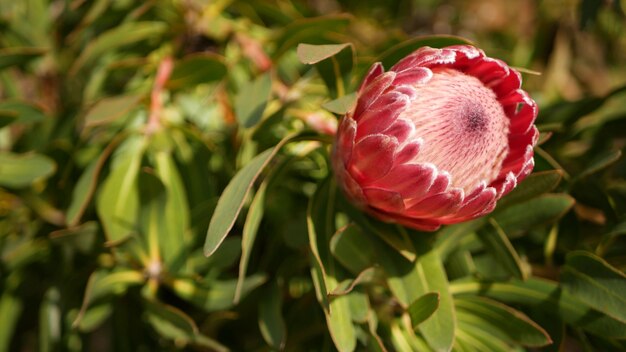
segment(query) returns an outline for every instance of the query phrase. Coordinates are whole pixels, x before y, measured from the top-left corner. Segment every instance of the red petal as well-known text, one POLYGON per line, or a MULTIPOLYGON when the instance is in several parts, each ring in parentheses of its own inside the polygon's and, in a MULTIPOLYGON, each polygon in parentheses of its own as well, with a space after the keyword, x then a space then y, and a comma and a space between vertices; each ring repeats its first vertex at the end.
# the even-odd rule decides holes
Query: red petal
POLYGON ((356 139, 359 140, 365 136, 376 133, 379 133, 386 130, 395 122, 398 117, 406 108, 410 103, 408 99, 405 95, 397 94, 392 92, 382 96, 367 110, 361 115, 361 118, 358 123, 356 139))
POLYGON ((384 189, 374 188, 363 188, 363 194, 364 194, 369 206, 386 211, 390 212, 399 213, 404 210, 404 204, 402 198, 398 193, 384 189))
POLYGON ((395 72, 386 72, 379 76, 366 86, 364 88, 360 93, 359 96, 354 114, 355 121, 360 121, 360 115, 372 105, 384 91, 387 90, 395 78, 396 74, 395 72))
POLYGON ((393 83, 395 85, 411 85, 422 84, 427 82, 431 79, 433 74, 431 70, 427 68, 423 67, 417 67, 412 69, 406 70, 398 73, 393 83))
POLYGON ((511 122, 510 129, 511 133, 524 133, 528 131, 533 124, 536 118, 538 113, 538 109, 536 103, 531 100, 531 103, 527 102, 524 103, 519 111, 515 116, 511 118, 511 122))
POLYGON ((364 78, 362 83, 358 91, 361 92, 365 86, 366 86, 379 76, 384 72, 384 69, 381 63, 377 62, 372 65, 364 78))
POLYGON ((451 64, 455 62, 456 56, 454 50, 444 49, 436 49, 429 47, 422 47, 398 62, 397 64, 392 67, 390 71, 400 72, 417 67, 423 66, 427 67, 432 65, 443 64, 451 64))
POLYGON ((355 121, 347 116, 342 120, 338 130, 337 135, 336 152, 338 157, 342 160, 344 167, 347 166, 351 156, 355 141, 356 131, 357 126, 355 121))
POLYGON ((408 138, 412 135, 415 129, 413 122, 402 118, 398 118, 388 129, 384 130, 384 134, 395 137, 400 145, 408 138))
POLYGON ((477 62, 474 66, 470 67, 466 70, 466 73, 480 79, 487 87, 489 84, 495 80, 500 80, 509 74, 508 66, 500 60, 486 57, 481 60, 477 62))
POLYGON ((493 187, 489 187, 482 190, 478 195, 467 201, 463 205, 459 210, 452 218, 459 218, 472 217, 476 214, 484 212, 486 208, 492 204, 495 204, 496 196, 496 191, 493 187))
POLYGON ((420 138, 411 141, 403 146, 401 150, 396 153, 395 160, 396 164, 403 164, 413 159, 418 155, 421 145, 424 141, 420 138))
POLYGON ((517 71, 515 69, 509 68, 509 74, 500 81, 496 85, 492 86, 492 90, 495 92, 498 97, 502 97, 508 95, 512 91, 519 89, 521 86, 521 80, 522 82, 521 74, 517 71))
POLYGON ((409 208, 404 213, 413 217, 422 217, 435 218, 452 214, 460 207, 463 199, 463 189, 454 188, 444 193, 437 194, 426 198, 409 208))
POLYGON ((378 180, 373 184, 377 187, 394 190, 400 194, 406 199, 421 197, 427 192, 434 182, 436 174, 436 170, 433 166, 426 164, 407 164, 403 165, 397 165, 384 177, 378 180))
POLYGON ((379 134, 367 136, 355 144, 348 169, 356 180, 362 182, 371 182, 382 177, 389 172, 393 164, 395 152, 398 146, 398 144, 395 138, 379 134))

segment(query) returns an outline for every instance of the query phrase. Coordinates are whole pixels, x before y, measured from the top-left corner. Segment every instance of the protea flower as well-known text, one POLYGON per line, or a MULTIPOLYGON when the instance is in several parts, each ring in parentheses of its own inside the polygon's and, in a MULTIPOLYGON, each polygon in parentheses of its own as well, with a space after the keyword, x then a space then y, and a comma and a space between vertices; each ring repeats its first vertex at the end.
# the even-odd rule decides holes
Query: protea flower
POLYGON ((521 87, 521 75, 501 60, 486 57, 483 51, 471 46, 452 46, 440 49, 424 47, 407 56, 385 73, 381 63, 373 64, 359 89, 357 103, 342 119, 336 137, 333 162, 338 181, 349 198, 358 205, 381 220, 395 222, 420 230, 434 231, 442 224, 451 224, 476 218, 491 212, 500 198, 509 192, 533 170, 533 149, 539 134, 533 123, 537 115, 537 105, 521 87))

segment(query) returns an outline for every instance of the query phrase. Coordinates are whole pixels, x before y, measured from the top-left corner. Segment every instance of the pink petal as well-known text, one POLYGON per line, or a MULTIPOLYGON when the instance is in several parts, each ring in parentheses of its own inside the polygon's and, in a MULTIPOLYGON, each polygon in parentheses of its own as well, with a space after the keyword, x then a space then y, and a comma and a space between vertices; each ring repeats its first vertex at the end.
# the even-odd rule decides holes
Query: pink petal
POLYGON ((390 212, 399 213, 404 210, 404 204, 402 198, 398 193, 384 189, 376 188, 364 188, 363 193, 368 202, 368 205, 375 208, 390 212))
POLYGON ((404 145, 400 151, 398 151, 395 157, 395 164, 403 164, 413 159, 418 155, 421 145, 424 141, 420 138, 414 140, 404 145))
POLYGON ((422 217, 435 218, 452 214, 460 207, 463 199, 463 189, 454 188, 444 193, 437 194, 426 198, 407 209, 406 210, 405 214, 415 217, 422 217))
POLYGON ((489 187, 482 190, 478 195, 467 201, 465 201, 463 205, 457 212, 454 216, 454 218, 460 218, 471 217, 475 214, 483 212, 486 208, 492 204, 495 204, 496 196, 496 191, 493 187, 489 187))
MULTIPOLYGON (((410 137, 413 133, 415 129, 413 122, 402 118, 398 118, 388 129, 384 130, 384 134, 395 137, 398 141, 399 144, 401 144, 410 137)), ((397 158, 396 161, 397 164, 397 158)))
POLYGON ((358 124, 356 139, 359 140, 365 136, 376 133, 379 133, 387 129, 395 122, 398 117, 406 108, 410 103, 408 99, 405 95, 396 94, 392 92, 392 93, 385 94, 367 110, 361 115, 361 119, 358 124))
POLYGON ((455 62, 455 53, 453 50, 443 49, 437 49, 429 47, 422 47, 398 62, 397 64, 392 67, 390 71, 401 72, 416 67, 423 66, 427 67, 438 64, 451 64, 455 62))
POLYGON ((336 152, 338 157, 342 160, 344 168, 347 165, 351 157, 355 141, 356 131, 357 125, 355 121, 347 116, 342 119, 337 134, 336 152))
POLYGON ((360 182, 371 182, 387 174, 393 165, 394 157, 395 152, 398 146, 397 140, 392 137, 380 134, 376 134, 365 137, 354 146, 352 157, 348 169, 356 180, 360 182))
POLYGON ((360 93, 363 89, 363 88, 369 84, 384 72, 384 68, 380 62, 377 62, 372 65, 364 78, 362 83, 358 90, 360 93))
POLYGON ((411 85, 422 84, 427 82, 431 79, 433 74, 431 70, 427 68, 423 67, 418 67, 410 69, 398 73, 393 83, 395 85, 411 85))
POLYGON ((434 182, 436 174, 436 170, 432 165, 426 164, 406 164, 394 166, 390 172, 384 177, 378 180, 373 184, 377 187, 394 190, 404 198, 409 199, 423 196, 427 192, 434 182))
POLYGON ((359 121, 361 114, 369 108, 378 98, 382 94, 389 88, 395 78, 396 74, 395 72, 386 72, 379 76, 366 86, 364 88, 360 93, 359 96, 354 114, 355 121, 359 121))
POLYGON ((400 85, 395 87, 394 91, 398 93, 406 95, 409 99, 410 100, 414 100, 417 96, 417 92, 415 88, 411 86, 407 85, 400 85))

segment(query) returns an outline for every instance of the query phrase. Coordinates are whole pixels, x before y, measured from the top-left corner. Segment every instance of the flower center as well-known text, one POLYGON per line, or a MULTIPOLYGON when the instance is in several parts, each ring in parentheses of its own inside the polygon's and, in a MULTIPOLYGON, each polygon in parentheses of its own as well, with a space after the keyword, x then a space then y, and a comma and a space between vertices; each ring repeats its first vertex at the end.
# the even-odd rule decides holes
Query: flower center
POLYGON ((471 191, 482 181, 488 184, 498 176, 504 159, 508 152, 509 120, 493 91, 485 86, 479 79, 451 69, 434 69, 432 79, 424 84, 416 85, 417 97, 402 115, 415 123, 414 138, 423 138, 423 143, 419 153, 411 163, 432 163, 441 171, 446 171, 451 174, 452 186, 462 188, 467 193, 471 191))

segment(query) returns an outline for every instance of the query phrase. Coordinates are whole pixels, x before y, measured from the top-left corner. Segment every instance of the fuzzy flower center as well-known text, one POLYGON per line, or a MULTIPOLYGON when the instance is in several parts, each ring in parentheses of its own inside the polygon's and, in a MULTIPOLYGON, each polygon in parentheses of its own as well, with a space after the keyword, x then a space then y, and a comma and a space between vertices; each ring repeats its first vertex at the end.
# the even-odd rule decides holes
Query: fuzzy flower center
POLYGON ((419 153, 411 163, 432 163, 441 171, 447 171, 451 176, 452 186, 462 188, 467 193, 471 191, 482 181, 488 184, 496 179, 502 167, 502 163, 508 152, 509 121, 494 92, 476 78, 451 69, 434 69, 432 78, 427 83, 414 86, 417 90, 417 97, 402 115, 415 123, 414 137, 424 139, 419 153))

